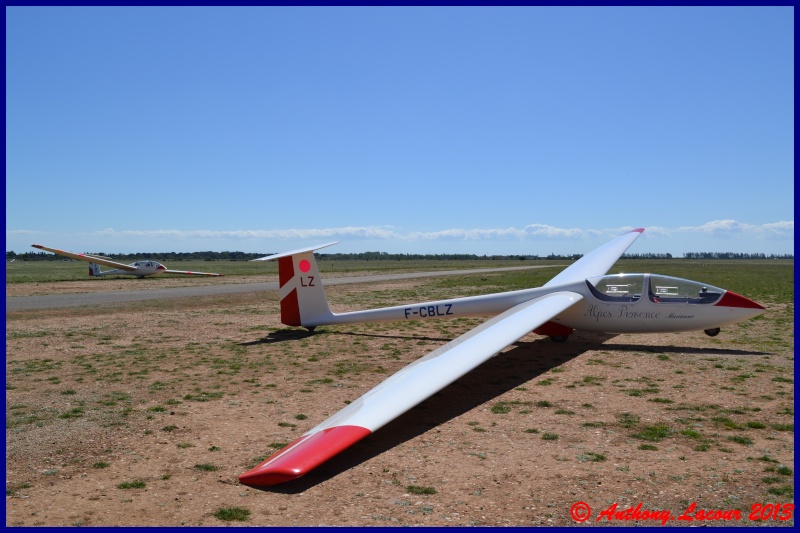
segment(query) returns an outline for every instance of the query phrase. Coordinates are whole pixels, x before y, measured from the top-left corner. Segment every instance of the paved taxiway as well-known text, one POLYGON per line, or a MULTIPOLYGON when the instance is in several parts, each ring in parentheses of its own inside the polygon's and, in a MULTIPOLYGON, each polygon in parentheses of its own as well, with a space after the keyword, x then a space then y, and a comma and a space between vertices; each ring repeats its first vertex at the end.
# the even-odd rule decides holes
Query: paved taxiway
MULTIPOLYGON (((193 287, 88 293, 62 294, 6 298, 6 311, 19 311, 41 309, 107 305, 146 300, 216 295, 246 292, 271 291, 279 289, 278 282, 261 283, 225 284, 193 287)), ((485 273, 518 270, 560 267, 560 265, 526 266, 497 268, 404 273, 323 279, 323 286, 344 284, 378 282, 429 277, 485 273)))

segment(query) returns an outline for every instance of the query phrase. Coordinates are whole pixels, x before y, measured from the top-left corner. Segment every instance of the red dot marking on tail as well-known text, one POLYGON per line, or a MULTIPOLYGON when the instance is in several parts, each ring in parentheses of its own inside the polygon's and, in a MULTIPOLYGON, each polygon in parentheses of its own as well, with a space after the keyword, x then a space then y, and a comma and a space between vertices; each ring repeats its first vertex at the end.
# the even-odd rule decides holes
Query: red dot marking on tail
POLYGON ((300 261, 298 266, 299 266, 300 271, 305 273, 310 270, 311 266, 310 261, 304 259, 300 261))

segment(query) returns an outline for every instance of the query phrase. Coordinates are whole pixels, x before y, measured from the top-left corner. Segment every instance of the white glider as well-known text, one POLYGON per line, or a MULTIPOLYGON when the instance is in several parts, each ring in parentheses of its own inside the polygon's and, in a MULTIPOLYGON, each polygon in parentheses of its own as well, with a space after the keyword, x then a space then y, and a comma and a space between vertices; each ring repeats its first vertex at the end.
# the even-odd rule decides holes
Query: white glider
POLYGON ((89 262, 89 276, 95 276, 118 275, 132 275, 141 278, 152 275, 165 273, 172 274, 214 276, 222 276, 222 274, 201 272, 171 270, 166 268, 163 264, 150 260, 137 261, 130 264, 124 264, 113 261, 107 258, 85 254, 77 254, 57 249, 48 248, 41 245, 33 244, 33 247, 70 258, 89 262), (100 265, 114 267, 114 270, 101 271, 100 265))
POLYGON ((465 374, 530 332, 549 336, 556 341, 565 341, 574 330, 608 333, 644 333, 701 330, 712 336, 719 333, 720 327, 754 317, 765 311, 761 305, 730 291, 688 280, 652 274, 605 274, 644 230, 640 228, 628 232, 587 254, 557 275, 542 287, 515 291, 337 314, 330 311, 314 255, 315 250, 334 244, 330 243, 261 258, 255 260, 278 260, 280 291, 281 320, 285 325, 306 327, 311 330, 320 325, 381 321, 421 320, 496 315, 491 319, 405 367, 329 418, 316 426, 263 462, 239 476, 240 483, 251 486, 268 486, 298 478, 375 431, 465 374))

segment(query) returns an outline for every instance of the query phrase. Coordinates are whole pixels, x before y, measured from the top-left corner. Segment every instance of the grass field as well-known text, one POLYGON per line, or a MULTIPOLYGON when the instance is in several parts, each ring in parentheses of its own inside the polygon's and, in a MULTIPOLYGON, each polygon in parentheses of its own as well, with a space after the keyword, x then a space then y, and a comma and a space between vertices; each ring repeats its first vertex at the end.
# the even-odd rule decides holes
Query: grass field
MULTIPOLYGON (((609 272, 651 272, 701 281, 747 295, 756 300, 779 298, 775 301, 789 302, 793 300, 793 291, 780 284, 793 277, 793 260, 706 260, 632 260, 622 259, 609 272)), ((384 273, 508 267, 553 265, 555 269, 533 270, 534 276, 523 274, 508 274, 494 282, 505 290, 533 287, 546 283, 567 262, 546 260, 528 261, 489 260, 481 261, 331 261, 323 260, 319 262, 322 275, 343 275, 363 272, 384 273)), ((81 281, 89 279, 87 264, 77 261, 6 262, 6 284, 81 281)), ((245 278, 267 275, 277 275, 277 263, 273 261, 263 262, 223 261, 177 262, 169 267, 176 269, 222 273, 229 276, 245 278)), ((481 284, 473 279, 452 278, 451 284, 481 284)), ((130 279, 129 275, 93 279, 100 283, 108 279, 130 279)), ((172 278, 184 276, 164 275, 172 278)))
MULTIPOLYGON (((569 509, 577 501, 587 501, 595 511, 615 503, 682 512, 695 502, 698 508, 740 510, 746 518, 755 506, 793 502, 794 440, 793 261, 621 261, 610 271, 653 272, 687 278, 732 290, 766 305, 767 313, 709 338, 702 333, 604 336, 577 334, 561 345, 531 334, 358 445, 291 486, 264 492, 238 485, 237 476, 405 365, 482 322, 478 319, 323 327, 313 333, 280 325, 277 293, 269 292, 121 304, 102 308, 60 309, 6 313, 6 525, 220 525, 233 522, 258 525, 572 525, 569 509)), ((326 291, 336 311, 539 286, 558 271, 547 269, 414 280, 376 285, 339 285, 326 291)), ((319 262, 322 273, 380 272, 520 265, 516 262, 443 263, 319 262)), ((8 266, 8 283, 86 280, 81 263, 40 263, 23 272, 17 261, 8 266)), ((227 266, 243 284, 275 264, 206 262, 168 266, 222 272, 227 266)), ((794 520, 769 519, 769 525, 792 525, 794 520)))
MULTIPOLYGON (((322 273, 339 274, 366 272, 386 273, 393 272, 414 272, 456 269, 493 268, 525 265, 522 261, 487 260, 483 261, 436 261, 413 260, 403 261, 363 261, 359 260, 347 261, 321 260, 319 263, 322 273)), ((88 279, 88 263, 77 261, 36 261, 30 262, 16 261, 12 263, 6 263, 6 284, 35 282, 78 281, 88 279)), ((166 264, 169 269, 220 273, 228 276, 253 277, 268 274, 277 275, 277 262, 273 261, 252 262, 248 261, 185 261, 166 264)), ((566 265, 564 261, 542 261, 528 262, 535 265, 566 265)), ((130 278, 130 276, 108 276, 96 280, 130 278)), ((165 277, 182 277, 177 275, 161 275, 165 277)), ((103 267, 104 272, 110 269, 103 267)))

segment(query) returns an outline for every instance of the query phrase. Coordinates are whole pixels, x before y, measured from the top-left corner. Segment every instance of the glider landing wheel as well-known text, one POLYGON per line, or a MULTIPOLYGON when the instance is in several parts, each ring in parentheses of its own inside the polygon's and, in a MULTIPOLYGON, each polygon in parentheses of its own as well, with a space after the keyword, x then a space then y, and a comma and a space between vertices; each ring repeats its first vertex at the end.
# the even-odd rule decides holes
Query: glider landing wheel
POLYGON ((314 332, 314 331, 316 327, 317 326, 309 326, 311 327, 306 327, 306 329, 310 332, 314 332))
POLYGON ((704 330, 704 333, 709 336, 713 337, 719 334, 720 332, 720 328, 714 328, 712 329, 708 329, 704 330))
POLYGON ((550 340, 554 342, 561 343, 565 342, 568 338, 568 336, 549 336, 550 340))

